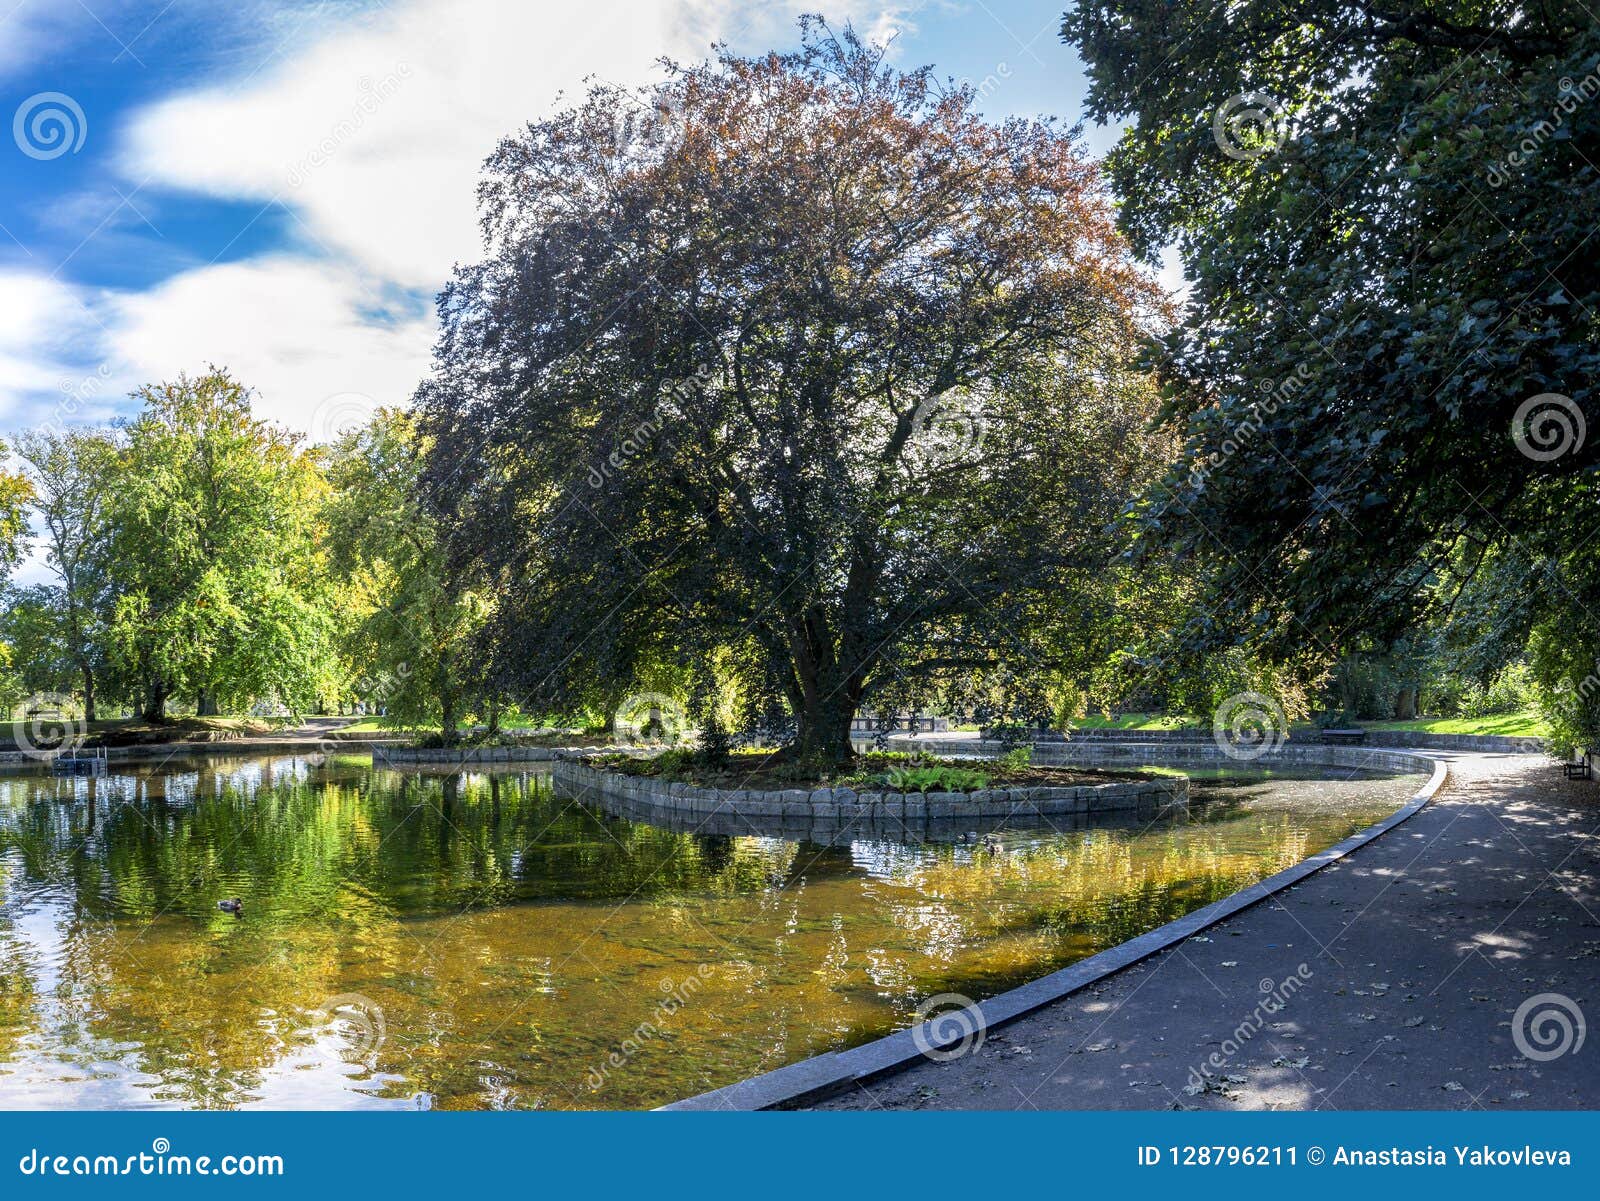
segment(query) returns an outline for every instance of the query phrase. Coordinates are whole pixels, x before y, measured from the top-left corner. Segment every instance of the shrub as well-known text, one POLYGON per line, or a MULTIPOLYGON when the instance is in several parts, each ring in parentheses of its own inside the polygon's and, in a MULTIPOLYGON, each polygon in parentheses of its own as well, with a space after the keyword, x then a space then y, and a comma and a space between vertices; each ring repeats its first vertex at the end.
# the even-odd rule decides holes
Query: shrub
POLYGON ((1031 746, 1017 746, 1008 751, 997 760, 998 765, 1005 771, 1019 771, 1024 770, 1031 766, 1033 752, 1031 746))

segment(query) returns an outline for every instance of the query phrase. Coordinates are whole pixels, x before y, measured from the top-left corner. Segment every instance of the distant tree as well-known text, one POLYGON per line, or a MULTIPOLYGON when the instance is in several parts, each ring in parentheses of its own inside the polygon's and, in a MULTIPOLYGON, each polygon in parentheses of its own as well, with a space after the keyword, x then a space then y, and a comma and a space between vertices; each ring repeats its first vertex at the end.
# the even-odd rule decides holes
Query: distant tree
POLYGON ((65 637, 65 628, 61 622, 55 590, 47 586, 36 586, 8 592, 0 612, 0 642, 5 646, 12 703, 33 694, 72 692, 79 681, 73 648, 65 637))
POLYGON ((0 579, 8 579, 27 551, 29 535, 28 507, 33 498, 32 485, 26 474, 13 470, 8 462, 8 450, 4 442, 0 442, 0 579))
POLYGON ((205 374, 142 388, 135 394, 145 408, 127 427, 110 505, 111 557, 119 591, 107 638, 122 666, 140 683, 143 716, 158 721, 175 692, 193 695, 202 714, 272 696, 297 709, 315 701, 329 672, 333 648, 313 525, 326 486, 292 434, 253 417, 249 389, 214 367, 205 374))
POLYGON ((46 564, 57 578, 57 584, 34 597, 59 624, 58 638, 77 676, 76 690, 81 690, 85 718, 91 722, 96 719, 97 679, 105 664, 104 628, 109 617, 114 582, 108 556, 110 547, 108 509, 113 490, 118 447, 108 432, 96 430, 35 430, 17 438, 17 452, 32 489, 32 508, 41 523, 46 564))
POLYGON ((982 120, 972 90, 886 67, 882 50, 807 21, 800 53, 677 66, 644 102, 608 85, 498 147, 480 189, 487 259, 459 271, 443 296, 436 372, 417 397, 432 443, 424 486, 453 554, 495 584, 502 615, 522 631, 506 671, 552 706, 583 683, 570 669, 624 673, 654 644, 702 664, 717 652, 746 665, 745 700, 779 700, 795 720, 794 753, 828 762, 848 759, 851 717, 878 689, 1004 670, 1018 678, 1055 669, 1080 641, 1047 636, 1100 614, 1094 589, 1115 549, 1107 527, 1146 469, 1150 390, 1124 367, 1153 294, 1130 263, 1089 159, 1069 132, 1043 122, 982 120), (616 657, 589 649, 610 640, 624 648, 616 657))
POLYGON ((1381 645, 1445 619, 1480 570, 1517 559, 1523 572, 1495 589, 1510 600, 1489 625, 1525 634, 1540 623, 1586 642, 1540 660, 1578 681, 1590 673, 1600 642, 1578 612, 1592 604, 1593 534, 1600 525, 1596 377, 1600 370, 1600 260, 1591 241, 1600 218, 1600 25, 1577 0, 1541 4, 1244 0, 1224 5, 1081 0, 1066 15, 1064 33, 1088 65, 1087 115, 1124 128, 1107 170, 1122 199, 1121 224, 1142 253, 1178 246, 1193 286, 1185 314, 1156 357, 1168 391, 1167 421, 1186 441, 1185 454, 1141 512, 1143 543, 1202 572, 1207 587, 1188 635, 1210 648, 1245 640, 1281 658, 1312 648, 1327 662, 1353 643, 1381 645))
POLYGON ((332 447, 327 471, 334 491, 324 512, 332 570, 341 581, 347 620, 345 654, 355 676, 354 692, 402 721, 439 722, 447 740, 454 740, 476 681, 467 647, 487 615, 484 601, 446 563, 435 520, 417 503, 421 445, 411 415, 397 410, 381 410, 366 427, 347 435, 332 447))

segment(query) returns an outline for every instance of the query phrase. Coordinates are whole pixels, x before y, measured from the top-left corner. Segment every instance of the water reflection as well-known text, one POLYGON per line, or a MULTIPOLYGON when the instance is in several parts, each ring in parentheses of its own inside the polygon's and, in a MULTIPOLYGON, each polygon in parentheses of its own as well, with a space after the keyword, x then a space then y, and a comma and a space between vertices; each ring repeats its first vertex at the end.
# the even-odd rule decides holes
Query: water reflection
POLYGON ((945 990, 985 996, 1126 939, 1297 861, 1391 810, 1413 790, 1415 780, 1219 777, 1201 785, 1195 813, 1151 824, 1004 832, 1004 855, 961 844, 839 839, 828 845, 771 836, 664 829, 557 796, 537 771, 463 775, 374 771, 359 757, 315 763, 282 757, 186 760, 106 778, 0 777, 0 1105, 11 1107, 620 1107, 658 1103, 900 1027, 924 995, 945 990), (242 917, 217 911, 222 897, 243 898, 242 917))

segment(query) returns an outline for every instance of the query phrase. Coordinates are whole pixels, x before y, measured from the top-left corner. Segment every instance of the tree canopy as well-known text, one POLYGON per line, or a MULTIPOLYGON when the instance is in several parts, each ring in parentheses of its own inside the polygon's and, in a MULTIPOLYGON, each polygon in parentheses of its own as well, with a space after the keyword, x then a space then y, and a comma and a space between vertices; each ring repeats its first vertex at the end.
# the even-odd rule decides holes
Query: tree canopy
MULTIPOLYGON (((1595 594, 1596 473, 1595 390, 1600 283, 1591 241, 1600 217, 1600 28, 1583 4, 1423 3, 1251 0, 1222 6, 1087 0, 1067 12, 1063 32, 1089 65, 1088 116, 1129 123, 1108 164, 1125 230, 1142 253, 1178 245, 1193 287, 1184 316, 1153 356, 1167 388, 1165 416, 1186 441, 1185 453, 1139 514, 1147 545, 1190 557, 1210 584, 1191 633, 1208 647, 1244 640, 1283 655, 1310 646, 1325 659, 1364 636, 1386 641, 1444 613, 1482 566, 1513 552, 1537 604, 1512 607, 1525 624, 1568 619, 1595 594)), ((1584 676, 1600 647, 1591 639, 1561 670, 1584 676)))
POLYGON ((712 646, 734 652, 745 696, 781 701, 795 717, 798 753, 843 758, 856 707, 907 672, 924 679, 1056 656, 1040 634, 1092 612, 1111 552, 1107 527, 1148 458, 1140 434, 1150 393, 1122 364, 1153 296, 1129 260, 1091 162, 1069 132, 1043 122, 982 120, 970 88, 939 88, 929 71, 893 71, 878 49, 810 22, 800 53, 674 67, 646 103, 600 84, 579 104, 502 143, 480 188, 487 258, 460 271, 443 296, 436 372, 417 396, 434 448, 425 483, 457 555, 500 583, 501 633, 517 628, 515 680, 532 693, 560 697, 567 663, 592 637, 641 644, 656 630, 703 662, 712 646))

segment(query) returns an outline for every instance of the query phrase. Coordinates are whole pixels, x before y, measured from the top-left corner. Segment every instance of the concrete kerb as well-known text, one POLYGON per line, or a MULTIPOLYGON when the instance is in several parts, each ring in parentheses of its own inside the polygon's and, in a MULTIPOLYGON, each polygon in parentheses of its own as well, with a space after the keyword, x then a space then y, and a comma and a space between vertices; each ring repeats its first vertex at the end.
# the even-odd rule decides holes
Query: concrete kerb
MULTIPOLYGON (((1378 752, 1389 765, 1405 759, 1411 768, 1430 772, 1428 782, 1393 815, 1262 881, 1135 938, 1044 977, 976 1004, 970 1022, 950 1024, 987 1029, 999 1027, 1040 1009, 1170 947, 1298 883, 1400 825, 1421 810, 1448 781, 1448 764, 1424 755, 1399 751, 1378 752)), ((732 1111, 795 1108, 895 1072, 956 1041, 934 1021, 840 1052, 831 1052, 661 1107, 665 1110, 732 1111)), ((1346 758, 1374 754, 1361 748, 1320 747, 1336 765, 1361 766, 1346 758)))
POLYGON ((1140 811, 1161 812, 1186 808, 1190 796, 1187 778, 1160 778, 1087 785, 984 789, 968 793, 864 791, 847 788, 792 789, 779 791, 720 790, 620 773, 564 758, 552 768, 552 782, 581 797, 667 814, 688 812, 699 815, 728 814, 746 818, 758 825, 775 818, 846 823, 864 819, 872 823, 1041 818, 1140 811))

